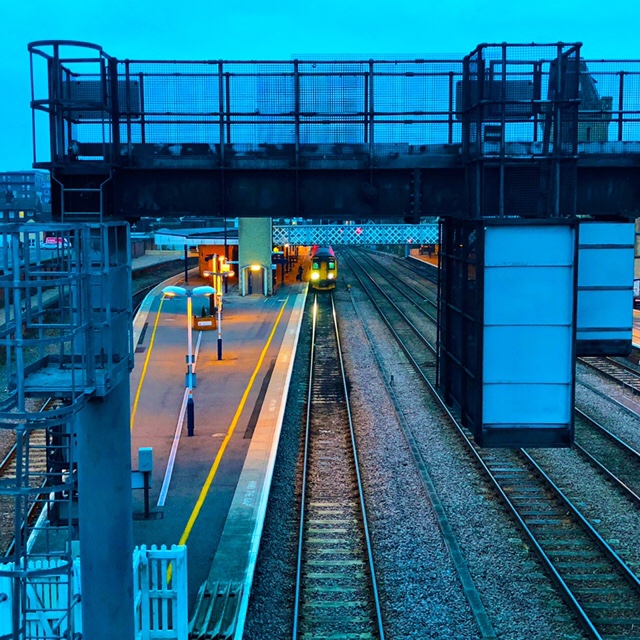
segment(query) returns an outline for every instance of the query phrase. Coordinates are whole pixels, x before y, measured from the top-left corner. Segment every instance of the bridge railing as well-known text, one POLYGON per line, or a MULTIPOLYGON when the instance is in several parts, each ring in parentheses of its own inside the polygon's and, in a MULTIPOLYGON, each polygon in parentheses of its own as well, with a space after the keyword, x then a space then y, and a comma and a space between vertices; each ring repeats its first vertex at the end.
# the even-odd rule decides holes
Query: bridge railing
POLYGON ((416 224, 418 225, 404 224, 318 225, 273 225, 273 245, 302 245, 311 246, 315 244, 336 246, 345 245, 406 245, 437 244, 439 228, 437 223, 416 224))
MULTIPOLYGON (((31 43, 30 49, 37 62, 32 73, 36 79, 32 104, 36 126, 36 114, 50 115, 54 162, 102 162, 132 166, 186 166, 199 160, 212 167, 250 161, 259 163, 281 160, 290 166, 320 166, 321 161, 363 162, 380 167, 398 157, 457 154, 462 140, 462 110, 463 60, 449 59, 299 59, 287 61, 168 61, 114 60, 95 45, 87 45, 90 55, 42 53, 49 43, 31 43)), ((581 61, 579 144, 599 143, 589 152, 611 152, 611 143, 640 142, 640 61, 581 61)), ((522 45, 520 55, 505 66, 499 58, 488 61, 505 78, 506 93, 492 96, 494 108, 522 108, 524 115, 506 134, 506 142, 525 143, 524 154, 542 138, 546 104, 550 103, 549 80, 553 72, 553 49, 558 45, 522 45)), ((481 134, 490 138, 497 133, 490 128, 481 134)))

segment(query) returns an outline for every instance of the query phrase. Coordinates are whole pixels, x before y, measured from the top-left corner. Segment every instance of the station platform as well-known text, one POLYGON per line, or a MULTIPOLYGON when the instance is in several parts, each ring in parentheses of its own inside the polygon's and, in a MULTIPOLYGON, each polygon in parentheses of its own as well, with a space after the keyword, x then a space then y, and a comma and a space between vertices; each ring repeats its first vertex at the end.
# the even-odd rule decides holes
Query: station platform
POLYGON ((410 250, 410 257, 430 264, 438 268, 438 255, 437 250, 433 250, 430 252, 425 251, 418 248, 414 248, 410 250))
MULTIPOLYGON (((256 294, 241 297, 235 289, 223 295, 221 360, 218 356, 218 327, 205 330, 191 329, 196 383, 192 391, 193 407, 193 433, 190 437, 187 420, 189 393, 186 380, 187 328, 187 298, 164 298, 160 290, 169 284, 184 286, 184 274, 178 275, 154 289, 144 301, 134 321, 135 365, 130 377, 132 470, 138 470, 138 449, 152 447, 153 462, 150 491, 146 503, 143 489, 133 489, 134 545, 187 545, 189 619, 224 585, 231 585, 232 605, 226 604, 225 621, 241 628, 246 611, 282 421, 306 297, 307 283, 294 280, 299 263, 305 265, 303 254, 282 282, 279 268, 275 293, 268 297, 256 294)), ((193 269, 189 274, 188 288, 210 284, 193 269)), ((193 312, 197 317, 208 299, 192 297, 193 312)))

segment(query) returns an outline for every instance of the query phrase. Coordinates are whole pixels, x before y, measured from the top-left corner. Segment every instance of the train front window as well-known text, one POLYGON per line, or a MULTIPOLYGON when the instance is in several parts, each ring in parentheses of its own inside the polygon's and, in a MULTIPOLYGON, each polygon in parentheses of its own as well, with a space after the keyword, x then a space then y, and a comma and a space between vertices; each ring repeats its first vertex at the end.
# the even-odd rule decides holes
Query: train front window
POLYGON ((312 263, 312 269, 314 270, 318 270, 319 268, 319 262, 315 260, 312 263))
POLYGON ((328 263, 328 268, 331 270, 335 269, 335 261, 331 260, 329 260, 328 263))

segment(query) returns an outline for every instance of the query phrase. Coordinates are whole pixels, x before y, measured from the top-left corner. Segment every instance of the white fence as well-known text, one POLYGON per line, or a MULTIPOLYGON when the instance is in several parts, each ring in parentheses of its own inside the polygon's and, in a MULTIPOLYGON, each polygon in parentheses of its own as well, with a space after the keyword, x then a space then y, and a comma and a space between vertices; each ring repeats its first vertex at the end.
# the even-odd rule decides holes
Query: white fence
MULTIPOLYGON (((148 548, 144 546, 134 548, 133 557, 135 640, 185 640, 188 632, 187 568, 186 545, 173 545, 169 550, 164 544, 159 548, 154 545, 148 548)), ((29 611, 21 617, 24 627, 21 637, 45 640, 71 637, 82 632, 80 564, 76 558, 71 569, 71 586, 68 582, 69 568, 60 559, 32 561, 27 572, 34 575, 27 583, 26 595, 27 600, 22 609, 29 611)), ((7 576, 0 576, 0 637, 13 637, 12 611, 14 579, 7 576)), ((0 571, 13 571, 13 564, 0 565, 0 571)))
MULTIPOLYGON (((63 638, 66 631, 81 628, 79 601, 80 579, 77 560, 70 566, 68 562, 57 558, 36 560, 29 563, 28 570, 30 576, 26 584, 26 601, 22 607, 24 612, 21 617, 22 629, 21 638, 63 638)), ((13 637, 12 609, 14 596, 13 590, 16 584, 13 578, 6 576, 0 576, 0 637, 13 637)), ((0 571, 13 571, 14 564, 0 564, 0 571)))

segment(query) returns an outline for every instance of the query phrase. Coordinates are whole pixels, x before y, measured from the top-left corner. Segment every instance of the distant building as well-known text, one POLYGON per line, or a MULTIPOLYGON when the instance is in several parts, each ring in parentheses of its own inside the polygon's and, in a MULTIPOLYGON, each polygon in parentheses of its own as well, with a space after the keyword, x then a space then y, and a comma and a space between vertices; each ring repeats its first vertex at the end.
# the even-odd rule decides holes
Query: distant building
POLYGON ((0 172, 0 222, 11 223, 32 220, 44 222, 51 219, 51 186, 49 172, 37 170, 24 170, 20 171, 0 172))

